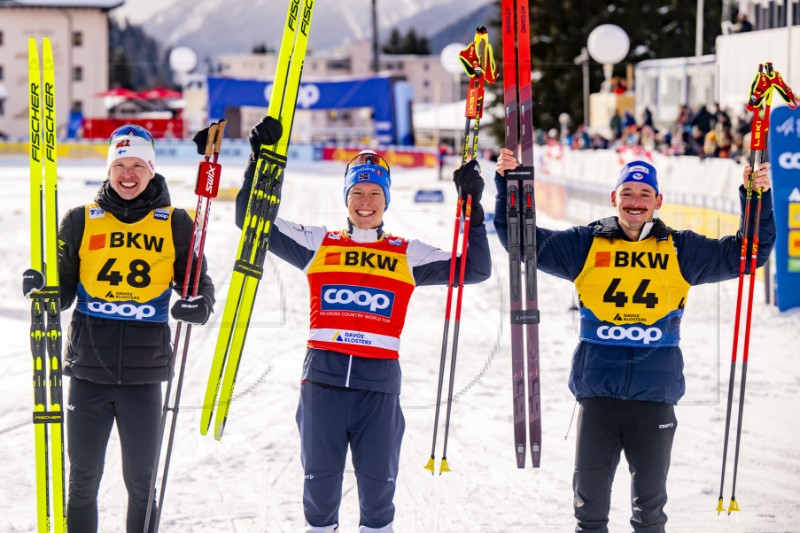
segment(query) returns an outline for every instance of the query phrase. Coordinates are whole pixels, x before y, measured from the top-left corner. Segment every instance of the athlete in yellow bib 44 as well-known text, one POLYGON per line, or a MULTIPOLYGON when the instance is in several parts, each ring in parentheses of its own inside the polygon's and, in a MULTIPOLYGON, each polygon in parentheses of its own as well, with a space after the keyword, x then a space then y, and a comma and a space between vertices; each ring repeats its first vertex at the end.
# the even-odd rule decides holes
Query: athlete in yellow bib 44
MULTIPOLYGON (((624 450, 631 472, 631 525, 634 532, 665 531, 666 481, 677 422, 674 407, 685 392, 682 351, 679 346, 681 320, 691 286, 738 278, 743 232, 714 240, 693 232, 673 230, 654 215, 665 200, 660 193, 656 167, 645 161, 633 161, 623 167, 609 198, 618 215, 562 231, 536 228, 538 269, 574 282, 580 303, 580 341, 573 355, 569 386, 580 405, 573 482, 576 531, 607 533, 611 486, 620 455, 624 450)), ((776 240, 767 163, 756 172, 752 188, 764 190, 759 225, 758 266, 766 261, 776 240)), ((505 171, 519 166, 511 151, 502 149, 498 160, 496 177, 497 190, 495 227, 504 247, 507 237, 505 171)), ((748 223, 748 235, 754 235, 755 213, 753 209, 748 223)), ((746 187, 752 169, 744 168, 743 183, 746 187)), ((744 185, 739 190, 744 213, 746 193, 744 185)))
MULTIPOLYGON (((405 424, 399 400, 401 384, 400 357, 401 338, 411 293, 420 285, 444 285, 448 284, 451 254, 417 240, 387 233, 382 221, 391 199, 391 170, 383 157, 369 149, 355 156, 345 169, 343 195, 348 215, 344 228, 309 227, 277 218, 270 234, 269 252, 303 270, 307 276, 310 296, 310 327, 301 383, 297 421, 300 434, 301 458, 305 474, 303 506, 309 533, 333 533, 337 528, 347 452, 351 448, 358 488, 361 533, 392 533, 395 510, 393 502, 399 466, 399 455, 405 424)), ((458 268, 465 268, 465 283, 478 283, 490 277, 491 263, 483 212, 479 202, 484 184, 475 160, 455 172, 454 179, 464 195, 471 194, 473 198, 468 258, 458 268)), ((251 158, 237 202, 237 225, 242 225, 255 168, 255 156, 251 158)), ((251 145, 273 144, 275 139, 264 132, 276 131, 276 122, 268 116, 251 133, 251 145)))
MULTIPOLYGON (((186 211, 172 207, 165 178, 156 173, 154 139, 148 130, 132 124, 116 129, 110 137, 107 162, 107 178, 98 190, 93 203, 71 209, 62 220, 59 232, 59 270, 64 310, 77 301, 67 336, 64 374, 71 377, 67 405, 67 446, 70 465, 67 516, 68 531, 91 533, 98 531, 98 494, 109 435, 116 422, 121 443, 124 481, 128 492, 127 523, 113 529, 143 532, 161 418, 161 382, 167 380, 171 370, 170 297, 173 290, 181 294, 194 224, 186 211)), ((196 324, 206 323, 214 302, 214 288, 203 261, 197 300, 178 300, 172 307, 173 318, 196 324)))

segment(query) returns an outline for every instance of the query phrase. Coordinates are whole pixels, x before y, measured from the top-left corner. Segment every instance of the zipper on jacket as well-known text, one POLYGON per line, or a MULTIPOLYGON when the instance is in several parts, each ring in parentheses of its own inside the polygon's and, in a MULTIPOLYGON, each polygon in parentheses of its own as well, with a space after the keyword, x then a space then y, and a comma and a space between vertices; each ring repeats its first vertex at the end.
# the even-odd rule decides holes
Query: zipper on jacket
POLYGON ((349 358, 348 366, 345 384, 345 387, 348 388, 350 387, 350 378, 352 366, 353 359, 353 355, 350 355, 349 358))
POLYGON ((633 366, 636 362, 636 348, 627 347, 626 349, 628 352, 628 356, 625 368, 626 368, 625 383, 624 396, 622 399, 630 400, 630 388, 632 379, 633 371, 633 366))

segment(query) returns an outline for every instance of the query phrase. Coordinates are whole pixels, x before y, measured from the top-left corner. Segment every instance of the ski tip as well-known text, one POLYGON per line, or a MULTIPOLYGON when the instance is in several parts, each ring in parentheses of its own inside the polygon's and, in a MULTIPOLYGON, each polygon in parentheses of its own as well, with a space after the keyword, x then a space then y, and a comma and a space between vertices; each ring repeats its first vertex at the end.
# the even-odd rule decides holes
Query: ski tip
POLYGON ((732 498, 730 504, 728 508, 728 515, 729 515, 733 512, 740 512, 740 508, 735 498, 736 497, 732 498))
POLYGON ((439 475, 446 472, 451 472, 448 462, 446 458, 443 458, 441 462, 440 467, 439 475))
POLYGON ((720 497, 718 500, 718 504, 716 510, 718 514, 718 515, 725 511, 725 509, 723 503, 723 497, 720 497))
POLYGON ((424 469, 429 470, 433 476, 435 468, 434 462, 435 458, 432 454, 428 461, 424 467, 424 469))

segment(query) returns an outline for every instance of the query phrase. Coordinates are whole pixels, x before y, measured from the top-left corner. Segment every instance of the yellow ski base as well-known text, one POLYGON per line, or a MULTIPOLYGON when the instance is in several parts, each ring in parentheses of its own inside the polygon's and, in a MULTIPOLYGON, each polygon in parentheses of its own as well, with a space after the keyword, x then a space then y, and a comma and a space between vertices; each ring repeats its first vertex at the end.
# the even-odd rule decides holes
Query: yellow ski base
POLYGON ((725 511, 725 508, 723 504, 723 499, 721 496, 718 501, 718 505, 716 509, 717 513, 719 514, 725 511))
POLYGON ((740 512, 740 509, 738 504, 735 498, 732 498, 728 509, 728 513, 729 515, 733 512, 740 512))
POLYGON ((434 462, 435 460, 434 456, 432 455, 428 461, 424 468, 425 469, 430 471, 432 475, 434 474, 435 466, 434 462))
POLYGON ((439 475, 440 473, 440 475, 445 472, 451 472, 447 461, 444 457, 441 462, 440 469, 439 475))

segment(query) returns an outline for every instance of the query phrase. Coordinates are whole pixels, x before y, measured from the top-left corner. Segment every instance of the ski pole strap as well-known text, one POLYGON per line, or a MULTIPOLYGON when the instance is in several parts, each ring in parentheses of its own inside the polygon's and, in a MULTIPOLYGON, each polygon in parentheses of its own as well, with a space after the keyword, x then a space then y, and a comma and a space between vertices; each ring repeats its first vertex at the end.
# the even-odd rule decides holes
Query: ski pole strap
POLYGON ((747 111, 752 111, 760 106, 766 94, 770 88, 770 81, 764 72, 764 64, 759 64, 757 73, 751 85, 750 93, 746 107, 747 111))
POLYGON ((61 424, 63 421, 63 414, 60 412, 46 411, 48 412, 33 412, 33 424, 61 424))
POLYGON ((774 70, 773 66, 771 62, 767 62, 765 65, 766 75, 769 80, 771 90, 777 91, 778 93, 791 109, 795 109, 798 106, 793 91, 786 83, 778 71, 774 70))

